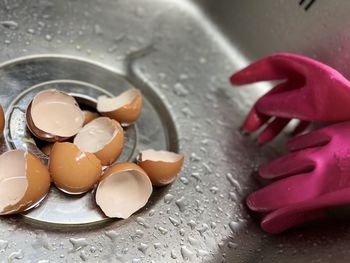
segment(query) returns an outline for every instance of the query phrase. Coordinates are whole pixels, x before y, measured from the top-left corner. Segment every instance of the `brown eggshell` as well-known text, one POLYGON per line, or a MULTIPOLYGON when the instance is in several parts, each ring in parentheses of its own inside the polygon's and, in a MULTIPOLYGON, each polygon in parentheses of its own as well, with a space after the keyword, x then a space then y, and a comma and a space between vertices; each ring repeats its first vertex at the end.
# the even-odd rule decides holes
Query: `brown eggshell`
POLYGON ((141 113, 142 109, 142 97, 140 91, 136 89, 131 89, 126 91, 118 96, 113 98, 106 98, 106 100, 111 100, 118 101, 125 93, 129 92, 133 92, 135 93, 135 97, 128 103, 120 107, 118 107, 112 110, 106 111, 102 108, 104 103, 100 96, 100 99, 99 97, 97 108, 101 115, 105 116, 118 121, 119 122, 123 125, 127 126, 135 122, 139 117, 141 113))
MULTIPOLYGON (((12 214, 22 212, 27 210, 37 205, 44 199, 47 194, 49 190, 50 184, 50 177, 49 172, 45 165, 36 157, 30 153, 26 152, 22 150, 14 150, 6 153, 9 154, 23 154, 25 163, 25 176, 27 180, 27 185, 26 190, 23 196, 17 203, 6 206, 0 214, 12 214)), ((20 166, 22 164, 18 163, 16 165, 20 166)))
MULTIPOLYGON (((82 146, 83 143, 80 136, 85 130, 89 126, 84 126, 74 139, 74 143, 83 151, 92 153, 100 160, 102 165, 108 165, 114 162, 119 157, 122 152, 124 145, 124 133, 123 129, 120 124, 116 121, 105 117, 99 117, 88 124, 91 128, 96 123, 100 121, 107 121, 113 126, 116 131, 113 138, 106 144, 104 145, 102 149, 95 152, 88 149, 82 146)), ((90 138, 85 139, 90 141, 93 140, 95 135, 91 133, 90 138)))
POLYGON ((74 143, 63 142, 65 143, 55 143, 51 152, 49 164, 49 170, 54 183, 61 191, 71 194, 80 194, 89 191, 101 177, 102 169, 101 162, 93 153, 82 153, 74 143))
POLYGON ((98 186, 96 192, 96 202, 104 213, 109 217, 123 218, 127 218, 145 205, 151 195, 153 189, 150 179, 142 169, 135 164, 131 163, 120 163, 112 166, 104 173, 98 186))
POLYGON ((49 157, 51 153, 52 148, 54 144, 55 143, 48 143, 42 147, 41 150, 43 153, 49 157))
POLYGON ((83 125, 85 125, 95 119, 99 117, 99 114, 98 113, 85 110, 83 111, 84 115, 84 121, 83 125))
POLYGON ((182 154, 178 154, 166 151, 161 151, 147 150, 141 152, 138 157, 137 163, 147 174, 152 182, 153 186, 163 186, 168 184, 174 181, 177 175, 180 171, 184 162, 184 157, 182 154), (152 158, 145 158, 147 153, 151 153, 152 158))
MULTIPOLYGON (((33 99, 28 106, 26 112, 26 118, 27 126, 33 135, 42 140, 50 142, 64 141, 75 135, 82 126, 83 126, 84 118, 83 112, 80 109, 76 101, 73 97, 68 94, 54 89, 45 90, 38 93, 33 99), (56 134, 52 132, 48 132, 38 127, 33 119, 33 103, 36 102, 39 106, 43 101, 50 100, 50 98, 57 96, 61 96, 62 103, 64 101, 67 105, 71 105, 75 109, 75 113, 77 113, 80 118, 78 124, 74 124, 78 126, 75 130, 76 131, 64 136, 59 134, 56 134)), ((48 121, 45 121, 44 124, 48 123, 49 120, 52 120, 56 118, 50 116, 49 112, 42 112, 44 113, 39 115, 48 117, 48 121)), ((67 119, 70 117, 72 117, 67 114, 61 113, 67 119)))
POLYGON ((0 137, 2 133, 3 135, 3 132, 5 124, 5 118, 3 109, 1 105, 0 106, 0 137))

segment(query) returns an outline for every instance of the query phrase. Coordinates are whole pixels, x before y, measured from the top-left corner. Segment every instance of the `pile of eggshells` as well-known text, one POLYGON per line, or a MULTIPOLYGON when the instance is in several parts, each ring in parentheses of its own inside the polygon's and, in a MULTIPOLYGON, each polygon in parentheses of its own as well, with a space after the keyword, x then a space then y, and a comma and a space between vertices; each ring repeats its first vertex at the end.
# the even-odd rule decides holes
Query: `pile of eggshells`
MULTIPOLYGON (((107 217, 127 218, 146 204, 152 193, 153 187, 166 185, 174 181, 184 162, 184 155, 166 151, 157 151, 152 149, 141 151, 137 158, 137 163, 115 163, 121 154, 124 146, 124 133, 123 128, 133 124, 139 118, 142 108, 142 98, 139 89, 131 89, 113 98, 102 96, 97 99, 97 112, 82 111, 74 97, 61 91, 52 89, 43 91, 37 94, 30 103, 26 112, 27 127, 35 137, 48 143, 41 149, 49 158, 48 167, 37 157, 31 153, 23 150, 13 150, 3 153, 0 157, 0 215, 19 213, 38 206, 48 193, 52 182, 60 190, 65 193, 75 195, 85 193, 94 189, 96 203, 107 217)), ((4 114, 0 106, 0 129, 4 129, 4 114)))

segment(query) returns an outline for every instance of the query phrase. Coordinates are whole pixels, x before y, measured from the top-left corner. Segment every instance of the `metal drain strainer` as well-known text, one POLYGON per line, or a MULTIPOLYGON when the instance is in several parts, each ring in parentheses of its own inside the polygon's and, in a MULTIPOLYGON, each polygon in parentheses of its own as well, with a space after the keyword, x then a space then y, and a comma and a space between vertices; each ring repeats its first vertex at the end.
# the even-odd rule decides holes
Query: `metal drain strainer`
MULTIPOLYGON (((92 63, 72 58, 62 57, 35 57, 14 61, 3 65, 0 69, 0 83, 1 97, 6 95, 9 99, 4 106, 7 118, 4 138, 6 147, 1 148, 1 153, 6 150, 19 148, 29 150, 41 158, 44 162, 48 161, 46 156, 40 151, 26 126, 25 119, 25 110, 32 98, 40 91, 52 88, 64 91, 76 97, 80 104, 90 107, 94 107, 96 98, 101 95, 114 96, 133 86, 137 86, 143 92, 143 112, 138 122, 125 130, 125 148, 122 155, 118 161, 132 161, 140 150, 149 148, 166 149, 177 151, 176 133, 170 116, 159 97, 145 84, 138 81, 134 84, 128 78, 92 63)), ((74 225, 102 222, 107 219, 95 204, 93 191, 80 196, 71 196, 63 193, 52 187, 48 196, 39 207, 23 215, 34 220, 46 223, 74 225)))

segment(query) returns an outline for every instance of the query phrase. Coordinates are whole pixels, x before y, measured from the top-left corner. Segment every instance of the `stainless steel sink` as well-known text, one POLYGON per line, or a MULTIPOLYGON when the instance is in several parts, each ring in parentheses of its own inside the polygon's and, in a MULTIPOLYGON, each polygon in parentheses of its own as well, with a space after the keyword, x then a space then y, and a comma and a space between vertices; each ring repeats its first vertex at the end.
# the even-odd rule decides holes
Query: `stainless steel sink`
POLYGON ((230 74, 246 65, 252 60, 273 52, 287 51, 311 56, 333 66, 350 78, 349 55, 350 2, 343 0, 329 2, 318 0, 291 1, 227 0, 216 1, 212 0, 175 1, 165 0, 100 0, 40 1, 4 0, 0 2, 0 102, 6 110, 7 124, 1 151, 13 148, 27 148, 45 159, 33 142, 24 124, 23 113, 28 102, 37 91, 50 87, 66 90, 91 107, 99 94, 117 94, 130 86, 141 88, 146 103, 140 122, 127 130, 127 149, 122 159, 132 161, 138 150, 149 147, 162 148, 183 152, 186 157, 185 167, 173 185, 156 190, 147 206, 127 220, 107 220, 91 202, 92 193, 79 198, 71 198, 53 189, 43 205, 29 213, 14 217, 3 217, 0 221, 0 262, 262 262, 347 262, 349 257, 350 225, 346 220, 333 220, 315 223, 289 231, 277 236, 269 236, 260 230, 257 216, 249 213, 244 205, 245 195, 260 186, 255 174, 256 167, 284 151, 283 144, 288 136, 284 134, 269 146, 260 147, 252 137, 242 135, 238 128, 252 103, 269 85, 258 85, 235 89, 228 84, 230 74))

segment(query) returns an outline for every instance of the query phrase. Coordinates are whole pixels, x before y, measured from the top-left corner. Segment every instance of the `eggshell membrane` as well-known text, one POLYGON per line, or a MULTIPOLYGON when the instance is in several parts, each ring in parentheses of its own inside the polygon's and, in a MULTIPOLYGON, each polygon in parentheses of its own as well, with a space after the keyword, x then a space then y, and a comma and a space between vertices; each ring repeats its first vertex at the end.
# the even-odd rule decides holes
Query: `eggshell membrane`
POLYGON ((54 183, 61 191, 71 194, 80 194, 89 191, 101 177, 102 169, 101 162, 94 154, 81 152, 75 144, 67 142, 60 143, 58 142, 54 144, 51 152, 49 164, 49 170, 54 183))
POLYGON ((100 115, 98 113, 85 110, 83 111, 84 115, 84 121, 83 125, 85 125, 95 119, 99 117, 100 115))
POLYGON ((140 91, 137 89, 129 89, 118 96, 113 98, 110 98, 105 96, 101 96, 98 98, 97 109, 101 115, 114 119, 124 125, 124 124, 128 125, 136 121, 139 117, 141 113, 142 109, 142 97, 140 91))
POLYGON ((178 154, 166 151, 145 150, 140 153, 138 159, 138 164, 147 174, 152 182, 153 186, 163 186, 168 184, 174 181, 177 175, 180 171, 184 162, 184 157, 182 154, 178 154))
POLYGON ((49 172, 45 165, 36 157, 30 153, 20 150, 13 150, 1 155, 0 165, 3 173, 0 177, 4 178, 3 175, 6 174, 8 179, 4 181, 0 178, 1 200, 4 201, 4 195, 10 194, 13 198, 17 193, 17 197, 21 196, 20 199, 14 197, 14 202, 6 206, 0 213, 1 214, 12 214, 25 211, 35 206, 43 200, 49 191, 50 183, 50 177, 49 172), (9 179, 8 175, 14 171, 14 176, 12 180, 9 179), (12 161, 16 165, 11 165, 12 161), (6 164, 6 168, 2 166, 6 164))
POLYGON ((108 165, 114 162, 119 157, 122 152, 124 145, 124 133, 123 129, 120 124, 116 121, 106 117, 99 117, 86 125, 81 129, 74 139, 74 144, 76 144, 81 151, 93 153, 97 158, 101 160, 102 165, 108 165), (98 133, 96 132, 104 132, 104 134, 98 133))
POLYGON ((0 133, 2 134, 4 130, 5 122, 5 118, 3 109, 1 105, 0 106, 0 133))
POLYGON ((75 135, 83 125, 84 119, 84 114, 80 109, 75 99, 71 96, 63 92, 52 89, 40 92, 35 96, 27 108, 26 115, 27 125, 29 129, 34 135, 40 139, 51 142, 58 141, 62 141, 75 135))
POLYGON ((101 179, 96 191, 96 202, 105 214, 109 217, 123 218, 123 219, 127 218, 144 206, 147 202, 153 190, 151 182, 145 172, 135 164, 131 163, 120 163, 112 166, 108 169, 101 179))

